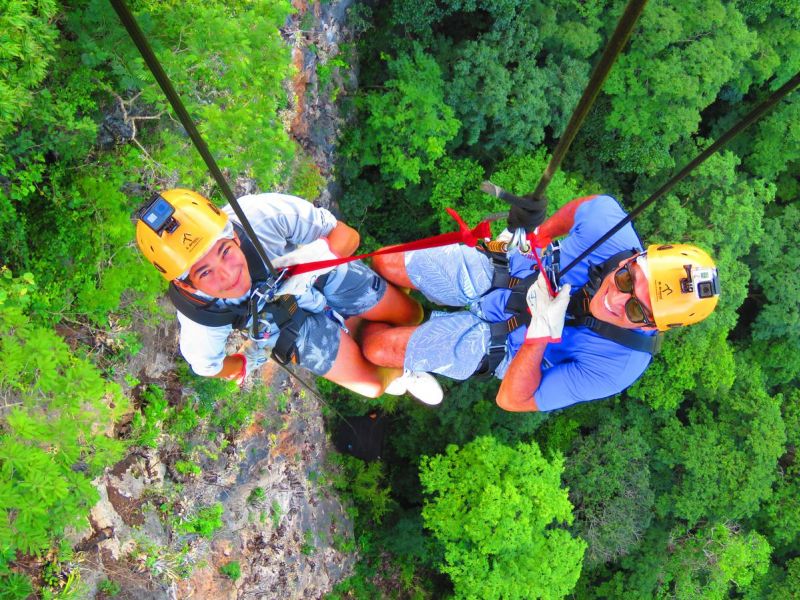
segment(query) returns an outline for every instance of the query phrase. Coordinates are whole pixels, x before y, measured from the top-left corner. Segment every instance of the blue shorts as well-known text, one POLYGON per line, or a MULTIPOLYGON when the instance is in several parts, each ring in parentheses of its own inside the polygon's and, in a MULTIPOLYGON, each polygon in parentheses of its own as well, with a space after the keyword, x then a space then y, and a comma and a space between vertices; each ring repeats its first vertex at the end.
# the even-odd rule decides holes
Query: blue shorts
POLYGON ((436 248, 407 252, 405 256, 405 267, 410 280, 419 291, 434 303, 447 306, 466 307, 478 300, 491 286, 493 271, 492 263, 484 254, 472 248, 459 244, 436 248))
POLYGON ((297 364, 317 375, 321 376, 331 370, 339 352, 339 336, 346 335, 335 321, 323 313, 313 313, 308 315, 302 325, 295 341, 297 348, 297 364))
POLYGON ((343 264, 330 272, 322 291, 329 306, 345 317, 360 315, 368 311, 378 304, 385 294, 388 283, 360 260, 343 264))
MULTIPOLYGON (((410 280, 426 298, 438 304, 466 308, 466 310, 449 313, 436 313, 427 321, 419 326, 411 336, 404 359, 404 368, 414 371, 423 371, 439 374, 453 379, 464 380, 472 376, 487 352, 490 344, 490 330, 488 322, 484 319, 480 304, 481 297, 491 286, 493 267, 487 256, 474 249, 460 244, 406 253, 405 266, 410 280)), ((510 359, 508 353, 494 373, 500 378, 504 374, 510 359)))

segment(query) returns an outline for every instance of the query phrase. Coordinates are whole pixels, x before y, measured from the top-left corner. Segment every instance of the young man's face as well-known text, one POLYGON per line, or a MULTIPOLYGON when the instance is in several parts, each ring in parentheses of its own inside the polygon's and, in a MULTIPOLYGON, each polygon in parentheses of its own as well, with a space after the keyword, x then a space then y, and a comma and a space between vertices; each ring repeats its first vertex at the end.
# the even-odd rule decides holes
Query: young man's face
POLYGON ((628 329, 654 329, 652 307, 649 292, 649 284, 641 267, 635 260, 625 259, 619 263, 618 269, 605 277, 599 289, 590 302, 589 307, 591 314, 599 320, 628 329), (631 320, 629 313, 637 314, 642 312, 645 316, 646 322, 631 320), (617 284, 618 280, 632 283, 632 289, 623 284, 624 289, 630 289, 627 293, 620 290, 617 284), (632 303, 626 313, 626 306, 628 302, 632 303), (624 272, 623 268, 627 269, 628 273, 624 272), (634 305, 638 301, 639 307, 634 305))
POLYGON ((191 286, 204 293, 216 298, 239 298, 251 290, 251 280, 245 257, 238 244, 238 236, 233 239, 222 239, 217 241, 208 253, 191 267, 188 278, 191 286))

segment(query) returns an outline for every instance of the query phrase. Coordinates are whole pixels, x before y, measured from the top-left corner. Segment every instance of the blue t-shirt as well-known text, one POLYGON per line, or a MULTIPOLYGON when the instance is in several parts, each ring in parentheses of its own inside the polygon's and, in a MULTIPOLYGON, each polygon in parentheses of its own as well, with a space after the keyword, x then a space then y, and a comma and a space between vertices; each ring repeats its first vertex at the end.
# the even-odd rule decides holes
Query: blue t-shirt
MULTIPOLYGON (((652 358, 649 353, 633 350, 605 338, 585 327, 564 327, 561 342, 548 344, 544 354, 542 379, 534 397, 540 411, 549 411, 578 403, 607 397, 620 392, 634 383, 646 369, 652 358)), ((560 267, 564 267, 627 215, 611 196, 598 196, 578 206, 573 226, 560 245, 560 267)), ((575 266, 561 280, 561 284, 570 283, 574 292, 587 283, 589 266, 601 263, 617 253, 630 249, 643 250, 641 243, 630 222, 575 266)), ((484 318, 491 322, 507 320, 511 315, 503 311, 511 290, 495 290, 483 297, 481 303, 484 318)), ((521 277, 531 274, 536 267, 536 262, 517 253, 511 253, 509 266, 512 276, 521 277)), ((512 358, 524 342, 527 327, 519 327, 508 336, 507 351, 512 358)))

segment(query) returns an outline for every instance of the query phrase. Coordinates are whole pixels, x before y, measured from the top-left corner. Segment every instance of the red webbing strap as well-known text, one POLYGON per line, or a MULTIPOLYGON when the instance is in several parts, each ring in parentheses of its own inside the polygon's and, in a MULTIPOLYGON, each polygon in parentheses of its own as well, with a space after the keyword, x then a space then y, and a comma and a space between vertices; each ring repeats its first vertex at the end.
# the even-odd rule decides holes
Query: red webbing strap
POLYGON ((406 243, 387 247, 370 253, 288 266, 286 275, 291 276, 338 265, 378 255, 396 253, 413 250, 425 249, 459 243, 474 247, 480 240, 492 237, 489 221, 483 221, 474 228, 470 229, 454 209, 446 208, 447 213, 458 223, 459 230, 406 243))
POLYGON ((544 275, 544 277, 549 294, 551 297, 555 297, 557 295, 555 290, 554 290, 549 277, 546 275, 542 261, 539 255, 536 247, 532 247, 531 252, 533 255, 537 264, 540 274, 544 275))

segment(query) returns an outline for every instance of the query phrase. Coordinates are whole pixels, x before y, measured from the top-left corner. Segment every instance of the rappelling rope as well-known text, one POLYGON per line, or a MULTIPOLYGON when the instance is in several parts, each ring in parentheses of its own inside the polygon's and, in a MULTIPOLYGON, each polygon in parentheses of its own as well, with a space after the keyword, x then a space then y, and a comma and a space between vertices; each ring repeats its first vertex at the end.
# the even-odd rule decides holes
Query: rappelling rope
POLYGON ((153 51, 134 17, 123 0, 110 0, 121 21, 165 95, 196 148, 206 164, 212 176, 241 222, 243 228, 253 243, 259 256, 266 266, 272 276, 277 276, 277 271, 273 266, 216 162, 173 86, 170 80, 153 51))
MULTIPOLYGON (((614 63, 629 39, 634 27, 645 7, 647 0, 630 0, 618 22, 615 30, 610 39, 587 84, 581 97, 572 114, 569 122, 558 142, 550 160, 533 192, 521 197, 515 195, 488 181, 482 183, 480 189, 489 194, 505 200, 511 204, 524 209, 533 202, 545 199, 545 191, 552 178, 557 171, 571 144, 581 127, 586 116, 593 105, 614 63)), ((501 218, 502 213, 493 219, 501 218)))
POLYGON ((625 217, 559 272, 561 276, 566 273, 654 202, 668 192, 691 172, 745 129, 759 119, 777 103, 800 85, 800 71, 798 73, 772 94, 764 101, 752 110, 727 131, 715 142, 686 165, 674 176, 665 183, 646 200, 633 210, 625 217))

